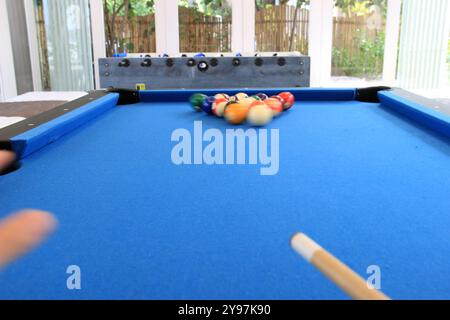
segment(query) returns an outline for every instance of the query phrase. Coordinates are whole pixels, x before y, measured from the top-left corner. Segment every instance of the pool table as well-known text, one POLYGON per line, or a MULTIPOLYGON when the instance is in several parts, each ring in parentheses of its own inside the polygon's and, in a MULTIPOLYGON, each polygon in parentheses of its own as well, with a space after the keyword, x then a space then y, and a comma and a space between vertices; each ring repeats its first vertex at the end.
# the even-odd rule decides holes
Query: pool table
POLYGON ((262 129, 246 125, 232 126, 222 119, 196 112, 189 106, 188 99, 195 92, 236 94, 231 90, 191 90, 131 91, 115 89, 93 92, 77 100, 4 129, 0 131, 0 145, 15 151, 22 161, 8 174, 0 177, 0 218, 22 208, 37 208, 53 212, 59 221, 59 229, 43 246, 16 262, 0 274, 0 299, 343 299, 348 298, 318 271, 299 257, 289 246, 290 237, 299 230, 306 233, 366 279, 369 266, 379 266, 381 273, 381 290, 393 299, 450 299, 450 115, 440 112, 438 104, 405 91, 385 88, 343 89, 285 88, 246 90, 250 95, 261 91, 270 95, 289 90, 296 96, 296 105, 262 129), (81 290, 68 290, 67 282, 71 265, 81 269, 81 290), (264 171, 265 166, 270 153, 275 168, 264 171), (251 143, 256 141, 260 152, 253 153, 251 143))

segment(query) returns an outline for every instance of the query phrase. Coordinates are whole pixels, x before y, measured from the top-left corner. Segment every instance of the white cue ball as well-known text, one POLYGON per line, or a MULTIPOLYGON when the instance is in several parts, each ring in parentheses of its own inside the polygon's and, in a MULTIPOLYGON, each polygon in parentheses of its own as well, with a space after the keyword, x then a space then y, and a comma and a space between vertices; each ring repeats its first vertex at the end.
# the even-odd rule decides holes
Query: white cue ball
POLYGON ((264 126, 271 122, 273 118, 273 113, 271 109, 267 106, 264 104, 258 104, 258 105, 251 107, 248 115, 247 119, 250 124, 254 126, 264 126))

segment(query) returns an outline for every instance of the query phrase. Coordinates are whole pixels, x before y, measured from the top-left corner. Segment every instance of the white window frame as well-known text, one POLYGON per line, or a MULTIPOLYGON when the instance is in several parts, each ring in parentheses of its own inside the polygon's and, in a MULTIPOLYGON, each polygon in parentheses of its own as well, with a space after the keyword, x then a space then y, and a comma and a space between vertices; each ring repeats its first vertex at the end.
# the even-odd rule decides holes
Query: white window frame
POLYGON ((6 1, 0 1, 0 41, 2 48, 0 51, 0 101, 17 96, 17 92, 16 77, 15 73, 13 53, 9 23, 6 1))
POLYGON ((178 0, 155 0, 155 19, 156 41, 156 47, 157 53, 162 54, 176 55, 180 53, 179 34, 179 27, 178 4, 178 0))
POLYGON ((333 32, 333 12, 334 4, 333 0, 313 0, 310 4, 309 33, 309 55, 311 58, 311 86, 315 87, 327 86, 331 83, 333 32))
MULTIPOLYGON (((311 59, 311 86, 320 87, 332 85, 331 78, 331 72, 333 37, 333 16, 334 4, 333 0, 313 0, 310 5, 309 52, 311 59)), ((155 0, 156 48, 157 53, 161 54, 180 55, 178 9, 178 0, 155 0)), ((232 7, 232 49, 233 53, 252 54, 255 50, 255 19, 256 9, 254 0, 230 0, 232 7)), ((384 57, 383 82, 387 85, 395 85, 397 62, 397 50, 399 35, 401 8, 401 0, 388 0, 388 10, 386 26, 386 41, 384 57)), ((106 47, 103 0, 90 0, 90 8, 91 12, 95 78, 96 88, 99 88, 99 75, 97 63, 98 59, 106 57, 106 47)), ((33 0, 24 0, 27 16, 28 33, 30 41, 30 54, 32 63, 33 79, 35 89, 41 88, 41 73, 38 55, 38 43, 33 0)), ((10 40, 8 32, 1 32, 3 37, 9 38, 2 41, 6 46, 5 50, 0 51, 1 58, 0 65, 5 78, 7 74, 8 81, 3 84, 10 87, 3 88, 2 92, 16 92, 15 81, 10 81, 13 68, 12 57, 12 49, 7 47, 10 40)), ((5 7, 4 1, 0 1, 1 5, 5 7)), ((4 15, 5 10, 1 10, 4 15)), ((5 19, 0 19, 4 23, 5 19)))
POLYGON ((235 53, 243 53, 241 54, 251 53, 255 52, 255 43, 256 39, 255 30, 255 22, 256 6, 254 0, 248 0, 244 1, 240 0, 232 0, 232 51, 235 53))
POLYGON ((402 2, 401 0, 388 0, 387 15, 385 38, 385 44, 383 72, 383 83, 389 86, 394 86, 396 81, 397 62, 400 31, 401 10, 402 2))
POLYGON ((92 35, 92 43, 94 64, 94 70, 95 88, 100 90, 100 78, 98 62, 100 58, 106 58, 106 44, 105 25, 103 7, 103 0, 90 0, 89 3, 90 7, 92 35))

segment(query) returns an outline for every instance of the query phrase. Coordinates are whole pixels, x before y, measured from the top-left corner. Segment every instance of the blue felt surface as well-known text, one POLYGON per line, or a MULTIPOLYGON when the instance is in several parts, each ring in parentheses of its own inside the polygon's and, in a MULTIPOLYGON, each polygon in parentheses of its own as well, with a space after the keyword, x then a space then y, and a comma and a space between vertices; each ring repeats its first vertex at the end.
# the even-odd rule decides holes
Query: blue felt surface
POLYGON ((60 222, 59 229, 46 245, 16 263, 0 275, 0 298, 102 299, 113 298, 302 299, 335 299, 346 297, 317 271, 296 255, 289 246, 289 239, 294 232, 304 231, 362 275, 370 264, 380 265, 382 272, 382 290, 393 298, 414 299, 427 298, 450 299, 450 257, 447 253, 450 246, 449 228, 450 222, 450 145, 448 140, 379 105, 346 101, 342 102, 303 102, 268 126, 280 129, 280 173, 275 176, 259 176, 259 166, 174 166, 171 161, 171 132, 178 128, 192 129, 194 120, 202 120, 205 128, 230 128, 224 121, 193 112, 186 103, 158 103, 121 107, 109 111, 24 160, 22 170, 0 178, 1 215, 27 206, 54 211, 60 222), (78 264, 82 270, 82 291, 66 290, 66 267, 78 264))

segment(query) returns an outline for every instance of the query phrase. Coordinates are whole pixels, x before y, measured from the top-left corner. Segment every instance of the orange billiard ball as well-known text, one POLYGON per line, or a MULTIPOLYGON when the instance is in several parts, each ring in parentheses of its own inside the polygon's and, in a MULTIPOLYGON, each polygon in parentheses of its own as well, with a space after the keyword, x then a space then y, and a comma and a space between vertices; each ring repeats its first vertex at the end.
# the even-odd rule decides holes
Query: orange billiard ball
POLYGON ((246 105, 239 103, 234 102, 230 102, 226 107, 225 109, 224 116, 227 121, 231 124, 236 125, 242 124, 246 119, 249 111, 249 109, 246 105))

